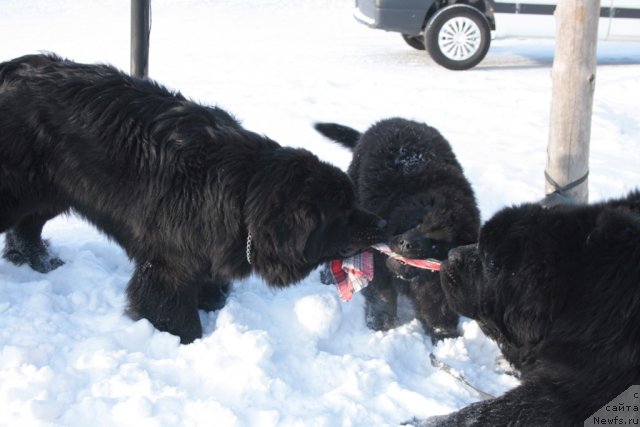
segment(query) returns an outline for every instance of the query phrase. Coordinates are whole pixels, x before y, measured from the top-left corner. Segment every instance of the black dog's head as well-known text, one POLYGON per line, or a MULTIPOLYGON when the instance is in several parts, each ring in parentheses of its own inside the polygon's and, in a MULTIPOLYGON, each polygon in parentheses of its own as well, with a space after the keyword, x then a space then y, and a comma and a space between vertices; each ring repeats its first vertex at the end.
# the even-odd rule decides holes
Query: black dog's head
POLYGON ((565 305, 567 287, 563 280, 572 280, 571 274, 575 272, 576 262, 572 257, 580 256, 581 246, 586 240, 586 235, 567 215, 555 215, 554 219, 549 218, 549 212, 537 205, 526 205, 516 208, 508 208, 498 213, 482 227, 478 244, 460 247, 452 250, 447 261, 441 267, 441 281, 450 306, 460 314, 477 320, 484 331, 502 346, 506 345, 516 347, 533 346, 544 337, 553 319, 565 305))
MULTIPOLYGON (((479 217, 477 210, 471 211, 471 207, 475 209, 475 204, 471 203, 457 205, 449 201, 437 200, 439 196, 426 193, 417 195, 401 203, 392 212, 389 219, 388 229, 391 235, 388 241, 390 248, 395 252, 407 258, 420 259, 430 258, 440 260, 446 260, 449 250, 459 245, 476 241, 479 227, 479 217)), ((411 280, 423 274, 434 274, 431 272, 408 266, 390 257, 387 261, 387 266, 396 276, 406 280, 411 280)))
POLYGON ((440 273, 442 285, 450 305, 458 313, 477 320, 485 333, 498 342, 508 359, 518 367, 528 358, 536 357, 544 346, 552 347, 557 354, 562 345, 572 348, 577 344, 611 341, 627 328, 629 314, 619 315, 621 308, 630 306, 624 299, 635 298, 635 317, 638 321, 640 269, 636 267, 640 261, 640 213, 608 204, 585 206, 558 206, 548 210, 538 205, 528 204, 518 207, 508 208, 498 213, 482 227, 478 244, 460 247, 452 250, 440 273))
POLYGON ((273 286, 284 286, 301 280, 320 264, 332 259, 348 257, 363 250, 372 244, 383 241, 385 234, 385 222, 377 216, 356 206, 353 184, 347 175, 336 167, 322 162, 314 155, 304 150, 284 148, 277 150, 271 169, 255 177, 248 196, 246 209, 250 231, 253 235, 255 251, 254 270, 273 286))

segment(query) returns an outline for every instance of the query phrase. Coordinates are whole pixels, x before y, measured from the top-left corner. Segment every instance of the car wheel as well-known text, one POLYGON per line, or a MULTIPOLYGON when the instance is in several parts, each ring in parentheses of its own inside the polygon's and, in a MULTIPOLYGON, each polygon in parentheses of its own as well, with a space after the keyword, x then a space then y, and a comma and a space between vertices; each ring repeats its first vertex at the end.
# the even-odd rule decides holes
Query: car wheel
POLYGON ((428 52, 434 61, 443 67, 453 70, 463 70, 471 68, 478 64, 485 57, 490 45, 490 27, 487 19, 480 11, 470 6, 462 4, 457 4, 440 9, 431 17, 426 26, 424 37, 424 42, 428 52))
POLYGON ((419 50, 425 50, 425 46, 423 38, 419 36, 406 34, 402 34, 402 37, 407 44, 413 48, 419 50))

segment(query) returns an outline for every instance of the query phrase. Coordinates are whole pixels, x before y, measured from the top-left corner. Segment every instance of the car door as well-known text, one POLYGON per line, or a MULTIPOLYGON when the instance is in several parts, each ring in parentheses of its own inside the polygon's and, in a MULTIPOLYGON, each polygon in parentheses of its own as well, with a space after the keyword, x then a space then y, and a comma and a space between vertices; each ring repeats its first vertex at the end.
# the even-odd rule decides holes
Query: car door
POLYGON ((629 40, 640 40, 640 0, 612 0, 611 23, 609 34, 607 39, 612 40, 620 39, 629 40))
MULTIPOLYGON (((556 26, 554 15, 558 0, 493 0, 496 29, 494 34, 495 38, 506 37, 532 37, 555 38, 556 26)), ((609 17, 601 14, 598 31, 598 38, 602 39, 606 37, 609 31, 609 17)), ((608 10, 612 0, 601 0, 601 10, 608 10)), ((640 3, 640 0, 627 0, 631 2, 640 3)))

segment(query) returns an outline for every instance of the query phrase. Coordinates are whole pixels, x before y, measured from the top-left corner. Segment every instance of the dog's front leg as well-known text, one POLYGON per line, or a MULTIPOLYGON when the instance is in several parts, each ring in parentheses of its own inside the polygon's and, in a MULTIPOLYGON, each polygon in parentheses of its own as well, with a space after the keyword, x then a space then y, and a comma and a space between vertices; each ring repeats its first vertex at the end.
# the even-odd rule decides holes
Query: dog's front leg
POLYGON ((198 313, 198 288, 197 275, 184 274, 173 269, 162 260, 154 260, 138 264, 127 288, 128 301, 127 314, 135 320, 142 318, 146 318, 159 330, 179 336, 182 344, 187 344, 202 336, 202 329, 198 313))
POLYGON ((384 263, 384 255, 374 254, 374 277, 369 286, 363 289, 362 293, 365 298, 365 320, 368 327, 373 330, 387 330, 391 329, 397 325, 397 301, 398 295, 396 290, 392 284, 392 278, 384 263))

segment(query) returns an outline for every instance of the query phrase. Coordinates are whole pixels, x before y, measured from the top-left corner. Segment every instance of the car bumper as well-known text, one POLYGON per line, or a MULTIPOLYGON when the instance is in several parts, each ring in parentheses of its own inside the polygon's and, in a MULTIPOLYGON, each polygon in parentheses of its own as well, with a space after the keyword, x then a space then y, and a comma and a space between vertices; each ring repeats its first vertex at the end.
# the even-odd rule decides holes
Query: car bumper
POLYGON ((357 21, 370 27, 380 29, 414 35, 420 34, 424 26, 427 8, 424 0, 356 0, 355 5, 354 16, 357 21))

